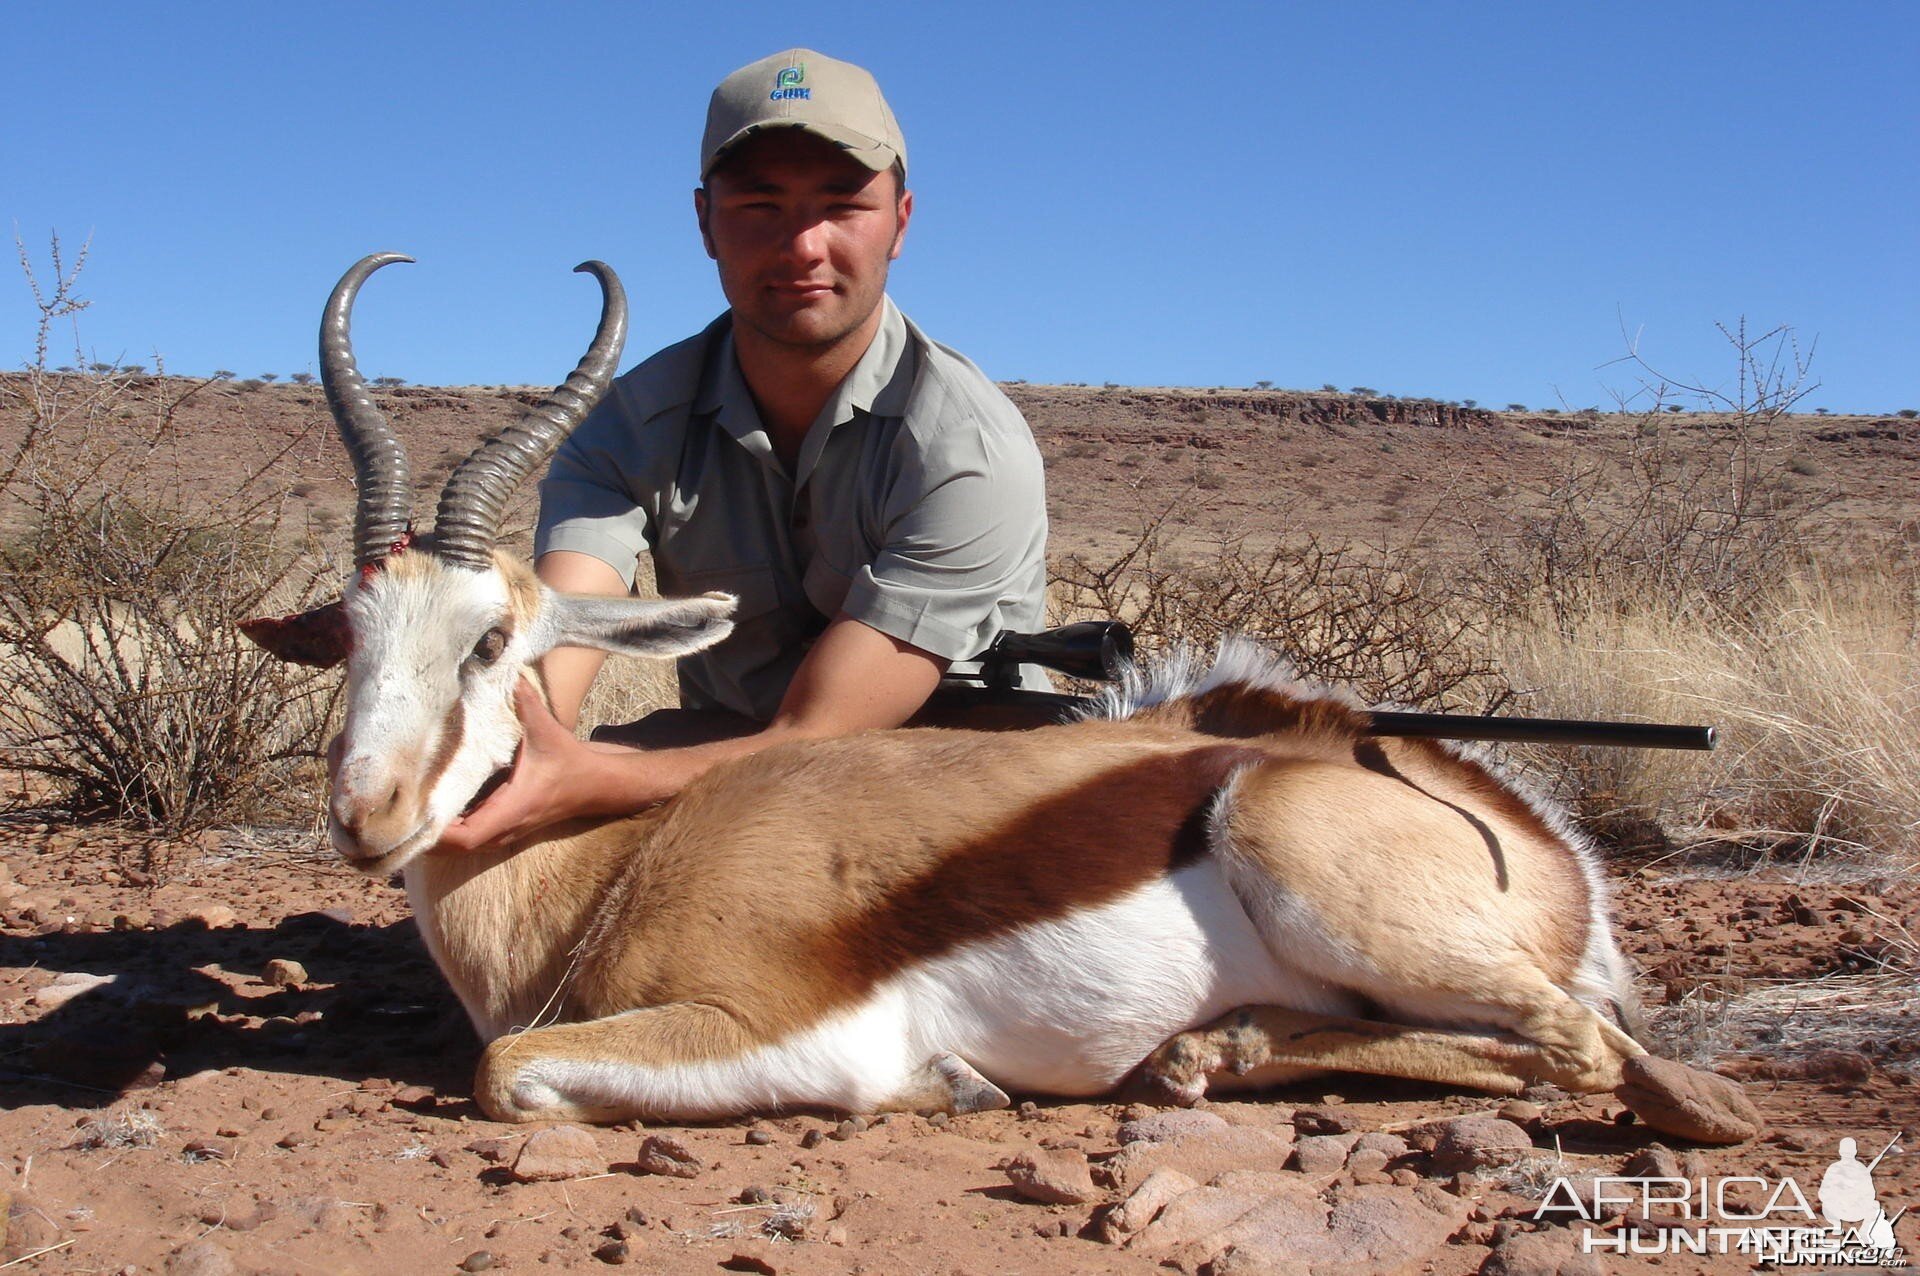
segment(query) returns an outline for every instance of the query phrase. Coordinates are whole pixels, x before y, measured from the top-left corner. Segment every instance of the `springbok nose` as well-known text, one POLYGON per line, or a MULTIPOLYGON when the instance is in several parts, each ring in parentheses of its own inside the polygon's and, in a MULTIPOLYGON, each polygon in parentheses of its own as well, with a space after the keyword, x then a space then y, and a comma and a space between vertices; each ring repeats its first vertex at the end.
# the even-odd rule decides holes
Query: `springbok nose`
POLYGON ((331 805, 333 820, 352 843, 371 849, 364 858, 373 858, 411 833, 418 821, 415 787, 402 778, 380 781, 364 789, 336 790, 331 805))

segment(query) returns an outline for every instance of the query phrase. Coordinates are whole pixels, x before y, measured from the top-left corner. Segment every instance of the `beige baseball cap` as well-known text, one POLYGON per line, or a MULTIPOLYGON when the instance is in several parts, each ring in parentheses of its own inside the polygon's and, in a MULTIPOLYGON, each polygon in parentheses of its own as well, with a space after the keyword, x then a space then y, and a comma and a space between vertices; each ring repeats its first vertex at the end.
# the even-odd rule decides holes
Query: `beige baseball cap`
POLYGON ((853 158, 877 173, 898 162, 905 171, 906 149, 900 129, 873 76, 862 68, 801 47, 769 56, 732 72, 714 91, 709 105, 701 153, 701 178, 704 182, 725 151, 761 129, 795 126, 838 144, 853 158))

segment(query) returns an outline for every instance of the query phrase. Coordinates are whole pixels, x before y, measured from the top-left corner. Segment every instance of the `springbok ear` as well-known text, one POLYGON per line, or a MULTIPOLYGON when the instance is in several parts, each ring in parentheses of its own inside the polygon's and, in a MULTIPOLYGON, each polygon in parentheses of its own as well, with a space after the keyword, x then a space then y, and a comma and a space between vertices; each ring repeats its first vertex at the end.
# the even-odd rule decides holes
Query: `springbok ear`
POLYGON ((647 600, 552 594, 546 610, 547 646, 580 646, 626 655, 664 657, 687 654, 717 644, 732 631, 731 615, 737 600, 726 593, 709 593, 691 599, 647 600))
POLYGON ((351 646, 351 634, 343 602, 337 600, 306 612, 277 618, 263 617, 238 622, 238 627, 247 638, 278 659, 318 668, 330 668, 344 661, 351 646))

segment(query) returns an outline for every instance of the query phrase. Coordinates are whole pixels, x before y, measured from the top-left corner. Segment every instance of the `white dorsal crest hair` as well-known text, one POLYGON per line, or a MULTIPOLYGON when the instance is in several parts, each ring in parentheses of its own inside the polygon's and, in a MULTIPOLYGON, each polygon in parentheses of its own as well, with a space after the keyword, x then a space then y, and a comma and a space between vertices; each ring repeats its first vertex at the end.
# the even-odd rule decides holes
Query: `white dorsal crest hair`
POLYGON ((512 762, 521 732, 512 705, 513 686, 531 662, 557 645, 589 646, 623 654, 673 657, 724 639, 733 600, 723 594, 668 601, 569 597, 545 588, 527 566, 495 551, 501 516, 513 492, 604 395, 616 368, 626 328, 625 294, 612 270, 597 261, 580 265, 603 286, 603 313, 592 344, 572 374, 543 401, 484 441, 453 473, 442 492, 432 533, 415 536, 407 452, 370 396, 354 362, 349 330, 353 303, 365 279, 382 266, 411 258, 390 253, 370 255, 351 267, 333 291, 323 315, 320 350, 326 396, 356 471, 355 565, 341 601, 298 616, 245 622, 247 634, 276 655, 318 665, 347 662, 346 716, 329 809, 330 839, 343 856, 372 872, 390 872, 438 841, 445 829, 512 762))

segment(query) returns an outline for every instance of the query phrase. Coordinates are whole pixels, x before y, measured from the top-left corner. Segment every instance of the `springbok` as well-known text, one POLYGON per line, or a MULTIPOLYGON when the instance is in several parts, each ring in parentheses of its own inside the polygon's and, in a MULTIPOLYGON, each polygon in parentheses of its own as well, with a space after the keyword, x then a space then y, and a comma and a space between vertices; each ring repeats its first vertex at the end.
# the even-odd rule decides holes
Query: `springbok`
POLYGON ((1212 1084, 1249 1087, 1331 1070, 1414 1078, 1505 1094, 1545 1081, 1575 1092, 1615 1091, 1652 1125, 1681 1137, 1736 1142, 1757 1130, 1757 1114, 1729 1081, 1651 1058, 1629 1032, 1633 997, 1595 862, 1563 818, 1460 750, 1431 741, 1371 738, 1352 698, 1301 684, 1277 658, 1232 642, 1207 669, 1180 656, 1113 689, 1079 721, 1022 731, 896 730, 779 746, 710 771, 665 805, 487 852, 435 853, 442 831, 512 765, 520 734, 511 692, 539 655, 562 643, 665 656, 723 640, 731 598, 653 601, 559 596, 494 546, 507 497, 607 389, 625 330, 625 296, 610 269, 589 261, 605 298, 597 336, 572 376, 546 401, 481 445, 446 482, 432 534, 412 538, 406 453, 366 394, 348 341, 351 304, 386 253, 359 261, 335 287, 323 317, 322 360, 329 400, 359 477, 354 573, 339 603, 296 617, 248 623, 260 645, 287 658, 346 663, 346 716, 328 812, 331 843, 349 862, 377 877, 401 870, 428 947, 486 1044, 475 1083, 479 1105, 495 1120, 703 1119, 768 1109, 968 1111, 1006 1104, 1007 1090, 1090 1097, 1136 1076, 1175 1102, 1193 1102, 1212 1084))

